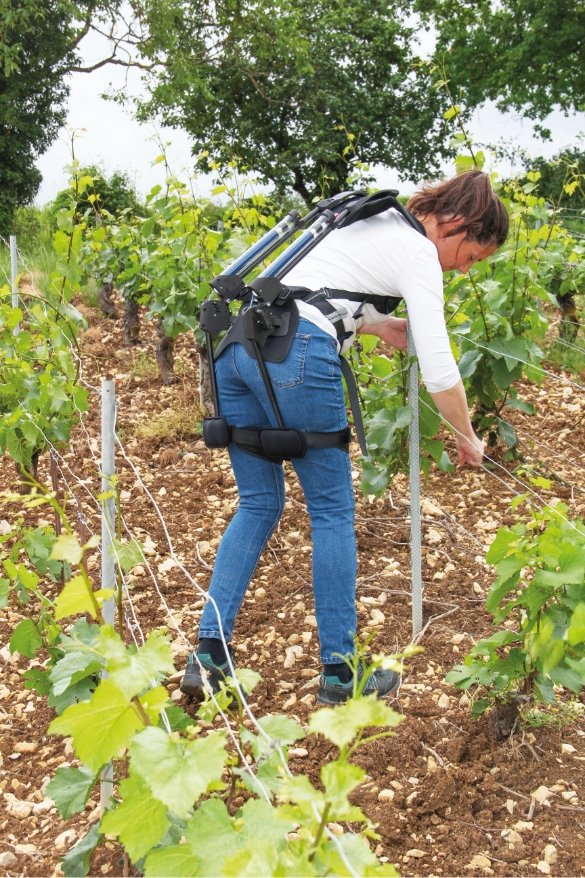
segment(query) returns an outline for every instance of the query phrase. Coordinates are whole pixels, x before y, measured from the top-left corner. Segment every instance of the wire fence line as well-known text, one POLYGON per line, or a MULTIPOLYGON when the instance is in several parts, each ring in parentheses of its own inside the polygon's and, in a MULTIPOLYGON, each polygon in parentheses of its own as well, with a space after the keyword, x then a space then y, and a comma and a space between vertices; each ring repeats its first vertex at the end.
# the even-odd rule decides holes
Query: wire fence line
POLYGON ((585 392, 585 387, 563 376, 560 376, 553 372, 531 363, 528 361, 508 353, 496 350, 480 343, 473 339, 450 330, 448 330, 449 334, 472 343, 477 347, 487 351, 497 356, 516 361, 525 365, 531 369, 546 375, 571 386, 575 387, 584 392, 585 392))
POLYGON ((581 471, 585 472, 585 467, 562 454, 554 449, 550 446, 537 439, 526 431, 522 426, 518 427, 515 423, 513 426, 515 431, 519 432, 525 436, 528 440, 533 442, 537 445, 547 450, 573 467, 581 471))

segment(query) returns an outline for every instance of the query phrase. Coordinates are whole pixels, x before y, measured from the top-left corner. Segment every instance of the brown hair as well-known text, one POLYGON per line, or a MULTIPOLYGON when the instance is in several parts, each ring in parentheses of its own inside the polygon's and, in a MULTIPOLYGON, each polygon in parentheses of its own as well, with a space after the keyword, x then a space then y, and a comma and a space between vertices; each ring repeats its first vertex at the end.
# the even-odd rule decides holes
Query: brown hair
POLYGON ((480 170, 469 170, 439 184, 425 184, 407 203, 408 209, 418 217, 435 216, 439 225, 455 220, 462 220, 458 226, 447 232, 446 238, 466 231, 467 239, 484 246, 494 245, 499 248, 506 239, 508 232, 508 214, 504 205, 493 190, 489 176, 480 170))

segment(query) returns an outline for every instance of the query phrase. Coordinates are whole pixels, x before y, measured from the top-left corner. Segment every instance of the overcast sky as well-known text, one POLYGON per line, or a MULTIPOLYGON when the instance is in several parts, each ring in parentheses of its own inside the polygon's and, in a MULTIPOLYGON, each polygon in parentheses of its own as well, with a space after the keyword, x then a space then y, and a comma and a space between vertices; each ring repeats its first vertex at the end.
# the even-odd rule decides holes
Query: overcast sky
MULTIPOLYGON (((130 111, 100 97, 111 85, 115 88, 125 87, 129 94, 140 90, 140 78, 137 71, 130 71, 126 81, 126 71, 117 67, 104 67, 90 74, 75 74, 70 77, 71 92, 69 100, 67 122, 58 139, 37 163, 44 179, 36 201, 41 205, 52 199, 58 191, 67 185, 67 176, 62 168, 70 162, 70 128, 79 129, 75 147, 77 158, 85 165, 99 163, 107 173, 117 170, 127 171, 135 178, 138 192, 145 194, 154 184, 164 182, 164 166, 151 164, 160 151, 152 139, 157 129, 152 125, 140 125, 133 119, 130 111)), ((585 132, 585 113, 565 117, 561 112, 551 114, 544 124, 552 131, 553 142, 543 142, 532 137, 532 123, 513 113, 503 114, 489 104, 475 113, 470 128, 475 141, 495 143, 504 138, 513 141, 534 155, 551 156, 563 147, 574 144, 579 133, 585 132)), ((187 174, 192 168, 190 139, 183 131, 160 128, 159 132, 165 141, 171 141, 169 152, 171 168, 179 176, 184 169, 187 174)), ((378 168, 376 181, 381 188, 395 186, 408 195, 413 189, 413 184, 402 183, 391 169, 378 168)), ((86 63, 99 59, 101 46, 94 38, 88 37, 83 44, 86 63)), ((198 182, 200 195, 209 195, 211 181, 203 176, 198 182)), ((502 164, 499 169, 504 175, 510 172, 510 165, 502 164)))

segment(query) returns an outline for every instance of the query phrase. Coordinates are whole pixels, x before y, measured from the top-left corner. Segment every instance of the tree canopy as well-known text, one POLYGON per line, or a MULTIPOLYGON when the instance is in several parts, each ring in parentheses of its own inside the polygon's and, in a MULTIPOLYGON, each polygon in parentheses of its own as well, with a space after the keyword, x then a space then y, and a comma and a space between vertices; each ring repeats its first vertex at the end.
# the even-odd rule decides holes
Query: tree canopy
POLYGON ((468 106, 479 106, 487 99, 493 99, 502 110, 513 108, 533 119, 542 119, 556 106, 568 112, 585 109, 585 4, 580 0, 504 0, 496 4, 487 0, 418 0, 420 10, 433 22, 438 32, 438 52, 445 52, 448 72, 454 82, 463 88, 468 106))
MULTIPOLYGON (((81 214, 90 211, 89 218, 91 222, 97 211, 102 209, 115 216, 127 211, 134 213, 139 206, 144 213, 144 206, 139 205, 136 188, 127 172, 118 171, 108 174, 93 164, 79 169, 76 173, 78 177, 90 176, 94 182, 84 190, 82 194, 76 197, 77 209, 81 214)), ((51 215, 55 217, 58 211, 64 208, 69 210, 73 197, 73 189, 69 187, 60 191, 50 206, 51 215)))
MULTIPOLYGON (((361 161, 389 165, 406 177, 430 175, 438 170, 438 160, 446 153, 442 116, 444 96, 431 88, 426 68, 413 69, 415 32, 407 22, 408 5, 398 0, 273 0, 214 2, 207 0, 146 0, 145 9, 150 38, 139 47, 146 62, 161 65, 146 82, 150 96, 138 106, 140 119, 159 117, 164 124, 185 129, 193 138, 196 153, 208 153, 224 166, 236 156, 280 194, 292 189, 310 203, 314 197, 344 189, 352 172, 349 134, 361 161)), ((204 154, 198 161, 199 169, 208 170, 208 157, 204 154)))

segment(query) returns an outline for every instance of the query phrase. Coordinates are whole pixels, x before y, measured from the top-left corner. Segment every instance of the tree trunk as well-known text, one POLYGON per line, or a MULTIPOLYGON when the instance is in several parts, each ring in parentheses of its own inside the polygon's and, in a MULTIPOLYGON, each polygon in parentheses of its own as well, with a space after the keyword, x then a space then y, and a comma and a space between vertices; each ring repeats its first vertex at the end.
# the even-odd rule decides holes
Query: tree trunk
POLYGON ((196 349, 199 356, 199 372, 200 378, 199 382, 200 404, 201 410, 205 417, 214 415, 214 410, 211 386, 209 362, 208 351, 206 347, 196 343, 196 349))
POLYGON ((140 343, 140 328, 139 305, 135 300, 131 299, 125 303, 124 310, 123 343, 125 347, 136 345, 140 343))
POLYGON ((119 318, 119 313, 114 303, 111 298, 113 293, 115 292, 113 284, 105 282, 103 285, 98 298, 98 305, 103 314, 106 318, 117 319, 119 318))
POLYGON ((576 307, 574 292, 569 292, 562 294, 557 294, 557 299, 561 313, 561 321, 559 329, 559 336, 566 341, 572 342, 576 339, 580 325, 576 307))
POLYGON ((30 466, 24 466, 15 462, 16 469, 20 480, 19 494, 30 494, 32 489, 30 484, 25 477, 27 473, 38 481, 38 462, 41 451, 40 449, 33 453, 30 466))
POLYGON ((162 380, 163 387, 176 383, 177 379, 174 372, 174 339, 165 335, 165 332, 162 323, 158 320, 157 327, 157 332, 159 339, 156 348, 156 358, 162 380))

